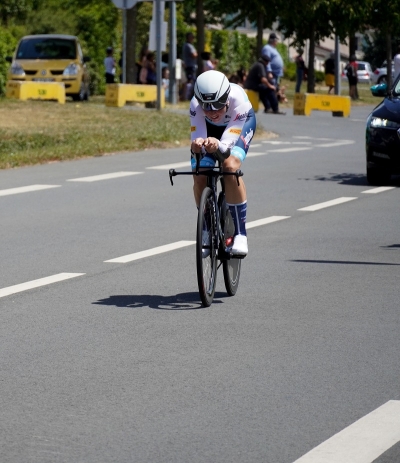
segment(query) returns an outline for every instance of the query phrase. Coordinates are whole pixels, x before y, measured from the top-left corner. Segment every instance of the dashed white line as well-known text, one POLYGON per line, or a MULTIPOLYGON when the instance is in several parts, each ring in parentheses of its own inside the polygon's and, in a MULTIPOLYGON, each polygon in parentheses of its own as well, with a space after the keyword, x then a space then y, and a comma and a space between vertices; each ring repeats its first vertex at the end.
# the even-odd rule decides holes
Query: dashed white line
POLYGON ((74 182, 92 182, 105 180, 119 178, 140 174, 143 172, 130 172, 124 171, 126 172, 118 172, 106 174, 77 178, 72 179, 68 179, 67 181, 74 182))
POLYGON ((346 145, 354 144, 356 142, 352 140, 339 140, 331 143, 317 144, 313 146, 320 148, 321 147, 327 148, 328 147, 336 147, 346 145))
POLYGON ((33 185, 22 187, 12 188, 10 189, 0 190, 0 196, 4 196, 22 193, 30 192, 48 189, 54 188, 61 187, 61 185, 44 185, 36 184, 38 185, 33 185))
POLYGON ((282 220, 290 218, 290 216, 273 216, 265 218, 246 223, 246 229, 250 229, 256 227, 272 223, 282 220))
POLYGON ((190 162, 188 158, 188 161, 177 163, 148 167, 145 169, 163 170, 167 170, 177 168, 181 168, 186 167, 189 169, 191 169, 190 162))
POLYGON ((391 400, 360 419, 310 451, 295 461, 294 463, 369 463, 374 461, 387 450, 400 441, 400 401, 391 400))
POLYGON ((363 191, 360 193, 369 194, 375 194, 390 190, 395 189, 395 187, 378 187, 376 188, 375 188, 363 191))
POLYGON ((84 275, 84 273, 61 273, 55 275, 19 284, 0 289, 0 298, 3 297, 31 289, 47 285, 69 279, 84 275))
POLYGON ((336 199, 317 204, 302 208, 298 209, 300 211, 315 211, 340 204, 357 199, 359 199, 356 197, 341 197, 336 199))
POLYGON ((104 261, 110 263, 126 263, 143 258, 148 257, 167 252, 195 244, 195 241, 181 241, 153 248, 148 250, 135 253, 104 261))
POLYGON ((280 149, 268 150, 269 153, 279 153, 292 152, 303 151, 312 149, 312 147, 294 147, 290 148, 284 148, 280 149))

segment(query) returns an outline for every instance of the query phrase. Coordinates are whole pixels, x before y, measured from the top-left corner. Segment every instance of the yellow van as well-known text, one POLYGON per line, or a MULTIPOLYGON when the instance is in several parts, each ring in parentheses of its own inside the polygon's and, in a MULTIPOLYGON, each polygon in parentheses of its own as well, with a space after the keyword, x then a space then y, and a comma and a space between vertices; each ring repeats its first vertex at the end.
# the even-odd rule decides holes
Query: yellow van
POLYGON ((7 57, 6 60, 12 63, 7 76, 9 81, 27 81, 60 82, 65 84, 66 96, 71 96, 74 100, 79 101, 88 100, 90 92, 89 89, 90 80, 88 70, 85 64, 91 59, 83 55, 79 41, 77 37, 68 35, 49 34, 25 36, 20 40, 13 57, 7 57))

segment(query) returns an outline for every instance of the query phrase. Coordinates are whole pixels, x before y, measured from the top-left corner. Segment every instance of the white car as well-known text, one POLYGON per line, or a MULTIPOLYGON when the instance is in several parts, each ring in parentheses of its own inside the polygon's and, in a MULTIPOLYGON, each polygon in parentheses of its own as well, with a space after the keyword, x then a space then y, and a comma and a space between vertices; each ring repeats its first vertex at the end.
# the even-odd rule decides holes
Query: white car
MULTIPOLYGON (((358 66, 357 72, 358 82, 361 83, 365 83, 370 85, 373 80, 373 72, 371 66, 369 62, 361 61, 356 61, 356 62, 358 66)), ((342 80, 348 81, 347 80, 347 78, 346 69, 344 69, 341 74, 342 80)))
MULTIPOLYGON (((374 85, 377 84, 386 83, 387 81, 387 66, 386 61, 385 61, 380 68, 375 69, 375 70, 372 77, 372 82, 374 85)), ((392 80, 393 82, 394 72, 394 67, 392 63, 392 80)))

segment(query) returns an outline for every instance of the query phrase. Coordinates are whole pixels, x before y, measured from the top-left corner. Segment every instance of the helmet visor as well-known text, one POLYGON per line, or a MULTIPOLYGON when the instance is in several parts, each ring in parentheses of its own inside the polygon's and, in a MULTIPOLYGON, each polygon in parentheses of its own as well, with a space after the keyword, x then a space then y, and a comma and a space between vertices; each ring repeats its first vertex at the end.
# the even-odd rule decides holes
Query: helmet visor
POLYGON ((216 101, 218 102, 209 103, 205 102, 199 102, 203 110, 208 111, 216 111, 220 110, 226 106, 226 102, 224 103, 220 102, 216 101))

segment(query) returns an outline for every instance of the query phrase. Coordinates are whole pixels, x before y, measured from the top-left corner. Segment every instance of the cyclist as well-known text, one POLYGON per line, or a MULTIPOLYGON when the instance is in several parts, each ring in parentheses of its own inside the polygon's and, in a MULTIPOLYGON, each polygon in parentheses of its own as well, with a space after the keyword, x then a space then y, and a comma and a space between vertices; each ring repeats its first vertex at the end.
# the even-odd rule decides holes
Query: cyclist
MULTIPOLYGON (((225 75, 219 71, 209 70, 198 76, 194 88, 194 96, 190 102, 192 170, 196 168, 196 154, 201 153, 200 168, 214 168, 217 158, 223 160, 223 170, 234 172, 241 167, 241 165, 245 158, 256 129, 256 118, 251 104, 243 88, 236 84, 230 83, 225 75)), ((235 225, 235 234, 232 249, 232 255, 247 256, 248 248, 246 229, 246 221, 247 201, 245 185, 242 178, 239 179, 239 187, 235 176, 225 176, 226 201, 232 215, 235 225)), ((194 176, 194 196, 197 207, 199 207, 201 194, 206 185, 206 178, 202 176, 194 176)))

